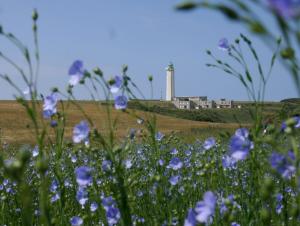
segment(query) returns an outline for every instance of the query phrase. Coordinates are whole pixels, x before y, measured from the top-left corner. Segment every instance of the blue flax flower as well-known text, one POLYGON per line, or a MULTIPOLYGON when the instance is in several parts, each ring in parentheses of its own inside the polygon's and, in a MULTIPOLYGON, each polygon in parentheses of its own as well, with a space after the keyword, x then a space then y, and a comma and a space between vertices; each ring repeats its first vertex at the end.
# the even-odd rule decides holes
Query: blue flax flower
POLYGON ((57 93, 53 93, 44 98, 43 111, 43 117, 47 119, 54 115, 57 111, 57 107, 58 99, 57 93))
POLYGON ((109 160, 103 160, 102 165, 102 170, 105 171, 110 171, 112 166, 112 162, 109 160))
POLYGON ((73 186, 69 179, 66 179, 64 182, 64 186, 67 187, 72 187, 73 186))
POLYGON ((158 131, 155 135, 155 139, 158 141, 161 141, 163 139, 164 135, 163 133, 159 132, 158 131))
POLYGON ((174 170, 178 170, 182 168, 183 166, 183 164, 181 160, 179 160, 181 159, 177 157, 173 157, 170 161, 168 166, 166 167, 169 168, 170 168, 174 170))
POLYGON ((79 226, 83 224, 83 222, 82 218, 81 218, 77 216, 73 216, 70 220, 70 224, 73 226, 79 226))
POLYGON ((178 154, 178 150, 175 148, 173 148, 170 153, 173 155, 177 155, 178 154))
POLYGON ((218 45, 219 49, 226 51, 227 51, 231 48, 230 47, 228 40, 226 38, 222 38, 221 40, 220 38, 218 45))
POLYGON ((169 180, 170 184, 174 186, 177 184, 178 184, 179 180, 180 182, 181 177, 178 175, 174 176, 171 176, 169 180))
POLYGON ((75 143, 79 143, 83 141, 86 142, 88 142, 89 131, 90 131, 88 124, 86 121, 82 121, 74 127, 73 132, 73 142, 75 143))
POLYGON ((72 155, 71 157, 71 161, 72 163, 76 163, 77 161, 77 156, 76 155, 72 155))
POLYGON ((283 122, 281 125, 281 130, 279 131, 284 132, 285 132, 287 128, 287 126, 286 122, 283 122))
POLYGON ((164 165, 164 160, 163 159, 159 159, 158 162, 159 165, 162 166, 164 165))
MULTIPOLYGON (((299 129, 300 127, 300 116, 295 116, 292 118, 294 121, 294 127, 295 129, 299 129)), ((281 125, 281 132, 288 132, 288 128, 290 127, 288 127, 286 122, 283 122, 281 125)))
POLYGON ((138 120, 137 118, 137 123, 141 125, 142 124, 144 123, 144 120, 140 118, 138 120))
POLYGON ((113 80, 113 84, 110 85, 110 92, 113 93, 117 93, 120 89, 122 86, 123 82, 123 78, 120 76, 115 76, 113 80))
POLYGON ((234 159, 230 156, 226 155, 227 156, 223 156, 222 159, 222 165, 224 169, 230 168, 229 169, 235 168, 236 164, 236 160, 234 159))
POLYGON ((60 195, 57 193, 55 193, 51 198, 50 202, 53 203, 60 199, 60 195))
POLYGON ((190 156, 192 153, 192 151, 188 149, 188 150, 185 151, 185 154, 186 156, 190 156))
POLYGON ((235 222, 233 222, 232 221, 231 226, 239 226, 241 225, 235 222))
POLYGON ((201 201, 197 203, 195 208, 196 216, 196 220, 201 223, 208 223, 213 219, 211 219, 214 214, 215 210, 216 202, 216 196, 210 191, 209 191, 204 194, 203 201, 201 201))
POLYGON ((236 209, 241 209, 241 207, 234 199, 234 195, 230 194, 226 199, 223 198, 220 204, 220 214, 223 215, 228 211, 228 206, 229 204, 236 209))
POLYGON ((24 91, 23 89, 23 94, 27 96, 28 95, 30 95, 35 92, 35 85, 33 84, 29 84, 25 89, 24 91))
POLYGON ((279 214, 282 212, 283 206, 282 202, 283 198, 283 195, 280 193, 279 192, 276 196, 276 213, 279 214))
POLYGON ((190 209, 189 209, 187 218, 186 218, 184 222, 184 226, 196 226, 197 224, 196 218, 196 214, 194 210, 192 208, 190 209))
POLYGON ((76 194, 76 199, 80 204, 83 208, 84 206, 88 200, 88 194, 87 190, 83 187, 79 187, 76 194))
POLYGON ((98 208, 98 204, 96 202, 92 202, 90 206, 90 210, 93 212, 95 212, 98 208))
POLYGON ((288 18, 298 17, 300 14, 300 0, 268 0, 270 7, 278 14, 283 17, 288 18))
POLYGON ((253 143, 249 138, 249 131, 245 128, 241 128, 237 130, 236 129, 235 135, 231 137, 230 144, 230 148, 231 156, 235 161, 244 160, 247 156, 248 155, 250 150, 253 149, 253 143))
POLYGON ((4 179, 3 181, 3 185, 6 186, 9 184, 9 180, 8 179, 4 179))
POLYGON ((57 191, 59 185, 58 184, 57 180, 53 180, 50 186, 50 191, 54 193, 57 191))
POLYGON ((77 85, 83 77, 84 75, 85 69, 84 71, 83 62, 81 60, 78 60, 74 61, 70 68, 68 73, 70 77, 69 84, 73 86, 77 85))
POLYGON ((131 168, 133 164, 131 159, 126 159, 124 162, 124 164, 126 169, 130 169, 131 168))
POLYGON ((57 127, 58 124, 56 120, 51 120, 50 122, 50 126, 53 128, 57 127))
POLYGON ((103 207, 106 211, 106 216, 108 225, 113 225, 117 224, 121 217, 119 209, 116 207, 116 203, 112 197, 110 196, 106 198, 103 198, 102 201, 102 205, 103 207))
POLYGON ((295 116, 294 118, 295 122, 296 122, 294 127, 296 128, 300 128, 300 116, 295 116))
POLYGON ((84 187, 91 184, 92 182, 92 169, 88 167, 84 166, 82 166, 75 169, 76 178, 76 182, 77 182, 79 186, 84 187))
POLYGON ((295 161, 296 159, 296 157, 293 151, 291 150, 289 150, 287 154, 287 155, 290 160, 295 161))
POLYGON ((106 212, 106 216, 108 224, 108 225, 112 226, 110 225, 116 225, 120 219, 121 217, 119 209, 115 207, 111 206, 110 206, 106 212))
POLYGON ((127 97, 123 95, 118 95, 120 96, 116 96, 115 99, 114 106, 115 104, 115 109, 119 110, 123 110, 127 108, 127 105, 128 101, 127 97))
POLYGON ((204 142, 203 147, 205 150, 209 150, 210 149, 216 145, 216 141, 215 138, 211 137, 209 138, 207 138, 204 142))
POLYGON ((269 160, 271 167, 277 171, 284 179, 289 179, 295 174, 296 170, 295 166, 292 165, 292 159, 288 158, 285 156, 281 154, 274 152, 273 152, 269 160))
POLYGON ((129 132, 129 137, 132 141, 135 137, 136 135, 136 129, 132 128, 131 128, 129 132))
POLYGON ((116 204, 115 200, 111 197, 113 196, 108 196, 110 197, 106 197, 102 199, 102 204, 103 208, 107 211, 110 206, 115 206, 116 204))
POLYGON ((36 145, 32 151, 32 155, 33 157, 37 157, 39 154, 39 149, 37 145, 36 145))

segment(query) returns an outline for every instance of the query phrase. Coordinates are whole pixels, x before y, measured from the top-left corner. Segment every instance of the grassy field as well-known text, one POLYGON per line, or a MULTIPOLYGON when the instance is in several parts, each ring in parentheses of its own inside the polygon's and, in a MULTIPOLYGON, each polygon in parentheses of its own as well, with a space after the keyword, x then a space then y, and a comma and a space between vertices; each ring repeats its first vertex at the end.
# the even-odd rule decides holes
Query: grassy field
MULTIPOLYGON (((28 132, 31 130, 31 124, 22 106, 15 101, 0 101, 0 117, 1 139, 2 143, 19 144, 32 143, 33 139, 32 133, 28 132)), ((157 114, 157 124, 159 131, 168 134, 174 132, 185 137, 189 140, 193 140, 199 138, 203 139, 209 136, 216 134, 221 131, 232 131, 239 126, 237 123, 220 123, 204 122, 182 119, 174 117, 157 114)), ((140 127, 136 121, 136 118, 132 115, 134 113, 144 119, 148 117, 150 113, 137 110, 130 110, 124 113, 119 111, 113 110, 112 113, 112 117, 117 119, 118 123, 117 135, 121 138, 127 135, 131 128, 139 129, 140 127)), ((96 127, 100 129, 100 131, 105 132, 107 127, 107 118, 105 108, 104 106, 100 106, 92 102, 86 102, 82 101, 77 103, 79 103, 93 121, 97 123, 96 127)), ((67 137, 70 138, 71 133, 73 126, 82 120, 83 116, 76 106, 68 103, 64 102, 66 113, 66 129, 67 137)))
MULTIPOLYGON (((176 109, 173 105, 168 102, 160 101, 143 101, 141 105, 136 102, 131 102, 129 105, 130 110, 124 113, 113 109, 112 113, 112 117, 117 119, 118 125, 117 133, 119 138, 127 136, 131 128, 139 129, 141 126, 137 124, 136 119, 133 115, 133 113, 144 119, 155 113, 157 117, 157 125, 159 130, 164 133, 169 134, 173 132, 184 138, 187 142, 191 142, 197 139, 204 139, 210 136, 220 136, 230 134, 241 125, 246 126, 252 122, 251 113, 254 108, 253 104, 248 102, 237 103, 242 105, 242 109, 209 109, 193 111, 176 109)), ((2 142, 18 144, 31 143, 33 139, 32 134, 27 130, 31 130, 31 124, 22 106, 15 101, 0 101, 0 134, 2 142)), ((300 113, 299 102, 270 102, 265 104, 265 108, 264 115, 266 119, 279 120, 290 117, 293 114, 300 113)), ((105 133, 107 127, 105 106, 88 101, 80 101, 78 102, 93 121, 97 122, 96 127, 105 133)), ((67 124, 66 129, 67 137, 70 138, 71 133, 73 126, 79 122, 84 116, 77 107, 69 103, 64 102, 66 113, 67 124)))

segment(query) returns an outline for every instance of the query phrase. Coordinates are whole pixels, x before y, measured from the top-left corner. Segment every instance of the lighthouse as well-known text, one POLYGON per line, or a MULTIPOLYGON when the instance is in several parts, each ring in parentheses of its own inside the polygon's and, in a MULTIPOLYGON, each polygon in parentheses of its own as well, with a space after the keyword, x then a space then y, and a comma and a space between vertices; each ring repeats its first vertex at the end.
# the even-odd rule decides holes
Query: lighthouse
POLYGON ((166 101, 172 101, 175 96, 174 78, 174 66, 171 62, 166 69, 166 101))

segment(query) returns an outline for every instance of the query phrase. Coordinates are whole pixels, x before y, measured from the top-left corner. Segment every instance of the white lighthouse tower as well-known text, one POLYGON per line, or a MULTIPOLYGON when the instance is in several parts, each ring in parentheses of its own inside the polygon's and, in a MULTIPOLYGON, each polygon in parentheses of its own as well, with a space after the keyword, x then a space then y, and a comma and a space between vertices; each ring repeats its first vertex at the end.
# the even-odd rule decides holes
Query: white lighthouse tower
POLYGON ((174 66, 171 62, 166 69, 166 101, 172 101, 175 96, 175 92, 174 79, 174 66))

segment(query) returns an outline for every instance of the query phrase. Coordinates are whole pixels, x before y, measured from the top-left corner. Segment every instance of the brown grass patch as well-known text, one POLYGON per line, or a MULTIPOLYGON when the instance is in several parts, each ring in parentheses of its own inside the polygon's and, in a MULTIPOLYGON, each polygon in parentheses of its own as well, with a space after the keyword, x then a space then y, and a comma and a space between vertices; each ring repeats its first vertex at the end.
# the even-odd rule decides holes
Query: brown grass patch
MULTIPOLYGON (((1 134, 0 134, 2 142, 18 144, 30 143, 34 142, 33 130, 32 125, 22 106, 15 101, 0 101, 0 122, 1 134)), ((230 129, 237 128, 239 124, 231 123, 213 123, 194 121, 180 119, 161 115, 157 115, 157 126, 160 131, 167 134, 173 132, 179 132, 190 131, 196 128, 213 128, 230 129)), ((93 121, 98 129, 103 132, 107 131, 108 122, 105 107, 93 102, 81 102, 78 102, 93 121)), ((112 110, 112 118, 118 121, 116 133, 119 138, 126 136, 131 128, 141 128, 141 126, 137 124, 136 119, 133 115, 133 111, 131 110, 126 113, 120 111, 112 110)), ((70 139, 73 126, 85 118, 84 117, 77 107, 67 102, 64 102, 67 120, 66 123, 66 135, 67 139, 70 139)), ((134 111, 135 114, 142 118, 146 118, 150 116, 149 113, 138 111, 134 111)))

